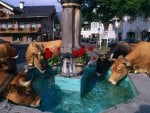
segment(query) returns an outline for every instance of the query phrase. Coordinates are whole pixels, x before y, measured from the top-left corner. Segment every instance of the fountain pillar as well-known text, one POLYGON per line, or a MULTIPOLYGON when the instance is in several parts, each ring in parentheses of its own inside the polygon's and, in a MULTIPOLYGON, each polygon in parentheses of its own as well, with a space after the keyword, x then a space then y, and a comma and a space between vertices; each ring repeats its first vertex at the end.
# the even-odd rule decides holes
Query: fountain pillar
POLYGON ((61 22, 62 34, 63 45, 62 46, 61 53, 70 53, 72 52, 72 48, 78 48, 79 46, 79 40, 81 28, 81 20, 80 22, 81 18, 80 5, 78 1, 79 0, 60 0, 60 2, 62 6, 62 18, 61 22))

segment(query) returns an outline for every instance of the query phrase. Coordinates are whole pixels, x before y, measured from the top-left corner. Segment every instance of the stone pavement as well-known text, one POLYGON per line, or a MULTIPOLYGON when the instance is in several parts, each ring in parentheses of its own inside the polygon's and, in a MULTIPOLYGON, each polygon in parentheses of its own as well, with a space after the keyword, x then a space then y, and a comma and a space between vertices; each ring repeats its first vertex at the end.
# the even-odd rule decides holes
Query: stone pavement
POLYGON ((150 113, 150 78, 148 77, 144 74, 130 74, 129 77, 130 75, 132 82, 133 80, 133 84, 134 84, 136 89, 138 93, 138 96, 124 103, 123 103, 111 108, 104 112, 102 113, 150 113))

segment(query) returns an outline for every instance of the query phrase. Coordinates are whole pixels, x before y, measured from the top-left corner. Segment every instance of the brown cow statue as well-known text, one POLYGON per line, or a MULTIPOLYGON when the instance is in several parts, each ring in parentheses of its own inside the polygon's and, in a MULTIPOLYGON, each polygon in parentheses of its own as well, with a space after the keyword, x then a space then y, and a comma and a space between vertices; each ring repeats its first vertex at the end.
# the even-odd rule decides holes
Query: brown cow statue
POLYGON ((113 63, 116 58, 120 55, 126 56, 130 51, 131 53, 131 51, 134 46, 135 45, 131 44, 125 42, 121 42, 117 43, 114 47, 110 48, 110 50, 105 54, 103 54, 95 53, 99 55, 99 58, 97 60, 97 64, 96 71, 97 75, 105 74, 109 69, 113 63))
POLYGON ((133 49, 129 54, 124 57, 123 56, 119 56, 113 64, 112 63, 111 69, 112 73, 109 79, 109 81, 113 84, 117 84, 118 81, 125 77, 128 73, 128 72, 132 72, 130 71, 137 73, 147 73, 149 76, 150 72, 150 51, 149 53, 150 47, 150 42, 140 42, 136 44, 133 49))
MULTIPOLYGON (((15 76, 14 75, 10 81, 0 93, 1 96, 8 99, 13 102, 17 104, 28 106, 37 107, 40 105, 41 98, 39 97, 33 88, 31 83, 32 81, 27 80, 27 75, 23 73, 20 73, 15 76)), ((10 76, 12 75, 5 71, 0 71, 0 84, 3 77, 10 76)))
POLYGON ((18 58, 18 54, 16 50, 11 44, 7 43, 0 43, 0 70, 5 70, 13 74, 16 74, 17 72, 16 59, 18 58))
POLYGON ((26 52, 26 60, 28 67, 36 67, 39 71, 43 73, 46 69, 47 68, 47 64, 45 59, 44 56, 44 50, 45 48, 49 48, 53 53, 53 56, 55 56, 59 55, 59 50, 58 52, 57 48, 60 48, 62 44, 62 40, 54 40, 56 41, 41 42, 34 42, 29 45, 26 52))

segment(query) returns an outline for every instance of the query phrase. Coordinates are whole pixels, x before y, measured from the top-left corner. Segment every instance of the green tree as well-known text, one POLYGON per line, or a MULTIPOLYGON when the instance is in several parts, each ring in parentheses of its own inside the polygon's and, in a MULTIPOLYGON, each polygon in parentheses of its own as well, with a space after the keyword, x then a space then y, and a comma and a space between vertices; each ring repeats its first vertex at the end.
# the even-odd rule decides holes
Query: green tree
POLYGON ((83 21, 85 21, 85 20, 90 22, 93 21, 97 21, 101 20, 104 23, 110 23, 112 20, 112 18, 116 17, 121 20, 124 15, 128 15, 132 17, 139 15, 139 16, 144 14, 146 18, 147 17, 150 17, 150 0, 81 0, 81 8, 83 17, 83 21))

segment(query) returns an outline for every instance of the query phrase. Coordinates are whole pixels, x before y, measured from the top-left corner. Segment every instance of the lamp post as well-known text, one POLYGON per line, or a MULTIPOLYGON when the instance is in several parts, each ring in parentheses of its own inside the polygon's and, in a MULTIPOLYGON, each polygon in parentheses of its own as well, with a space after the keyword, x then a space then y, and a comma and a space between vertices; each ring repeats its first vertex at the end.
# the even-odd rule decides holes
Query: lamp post
POLYGON ((99 36, 99 40, 100 50, 101 48, 101 28, 98 28, 99 36))
POLYGON ((102 47, 102 37, 104 32, 104 28, 102 23, 100 23, 100 25, 98 29, 99 35, 99 40, 100 50, 102 47))

